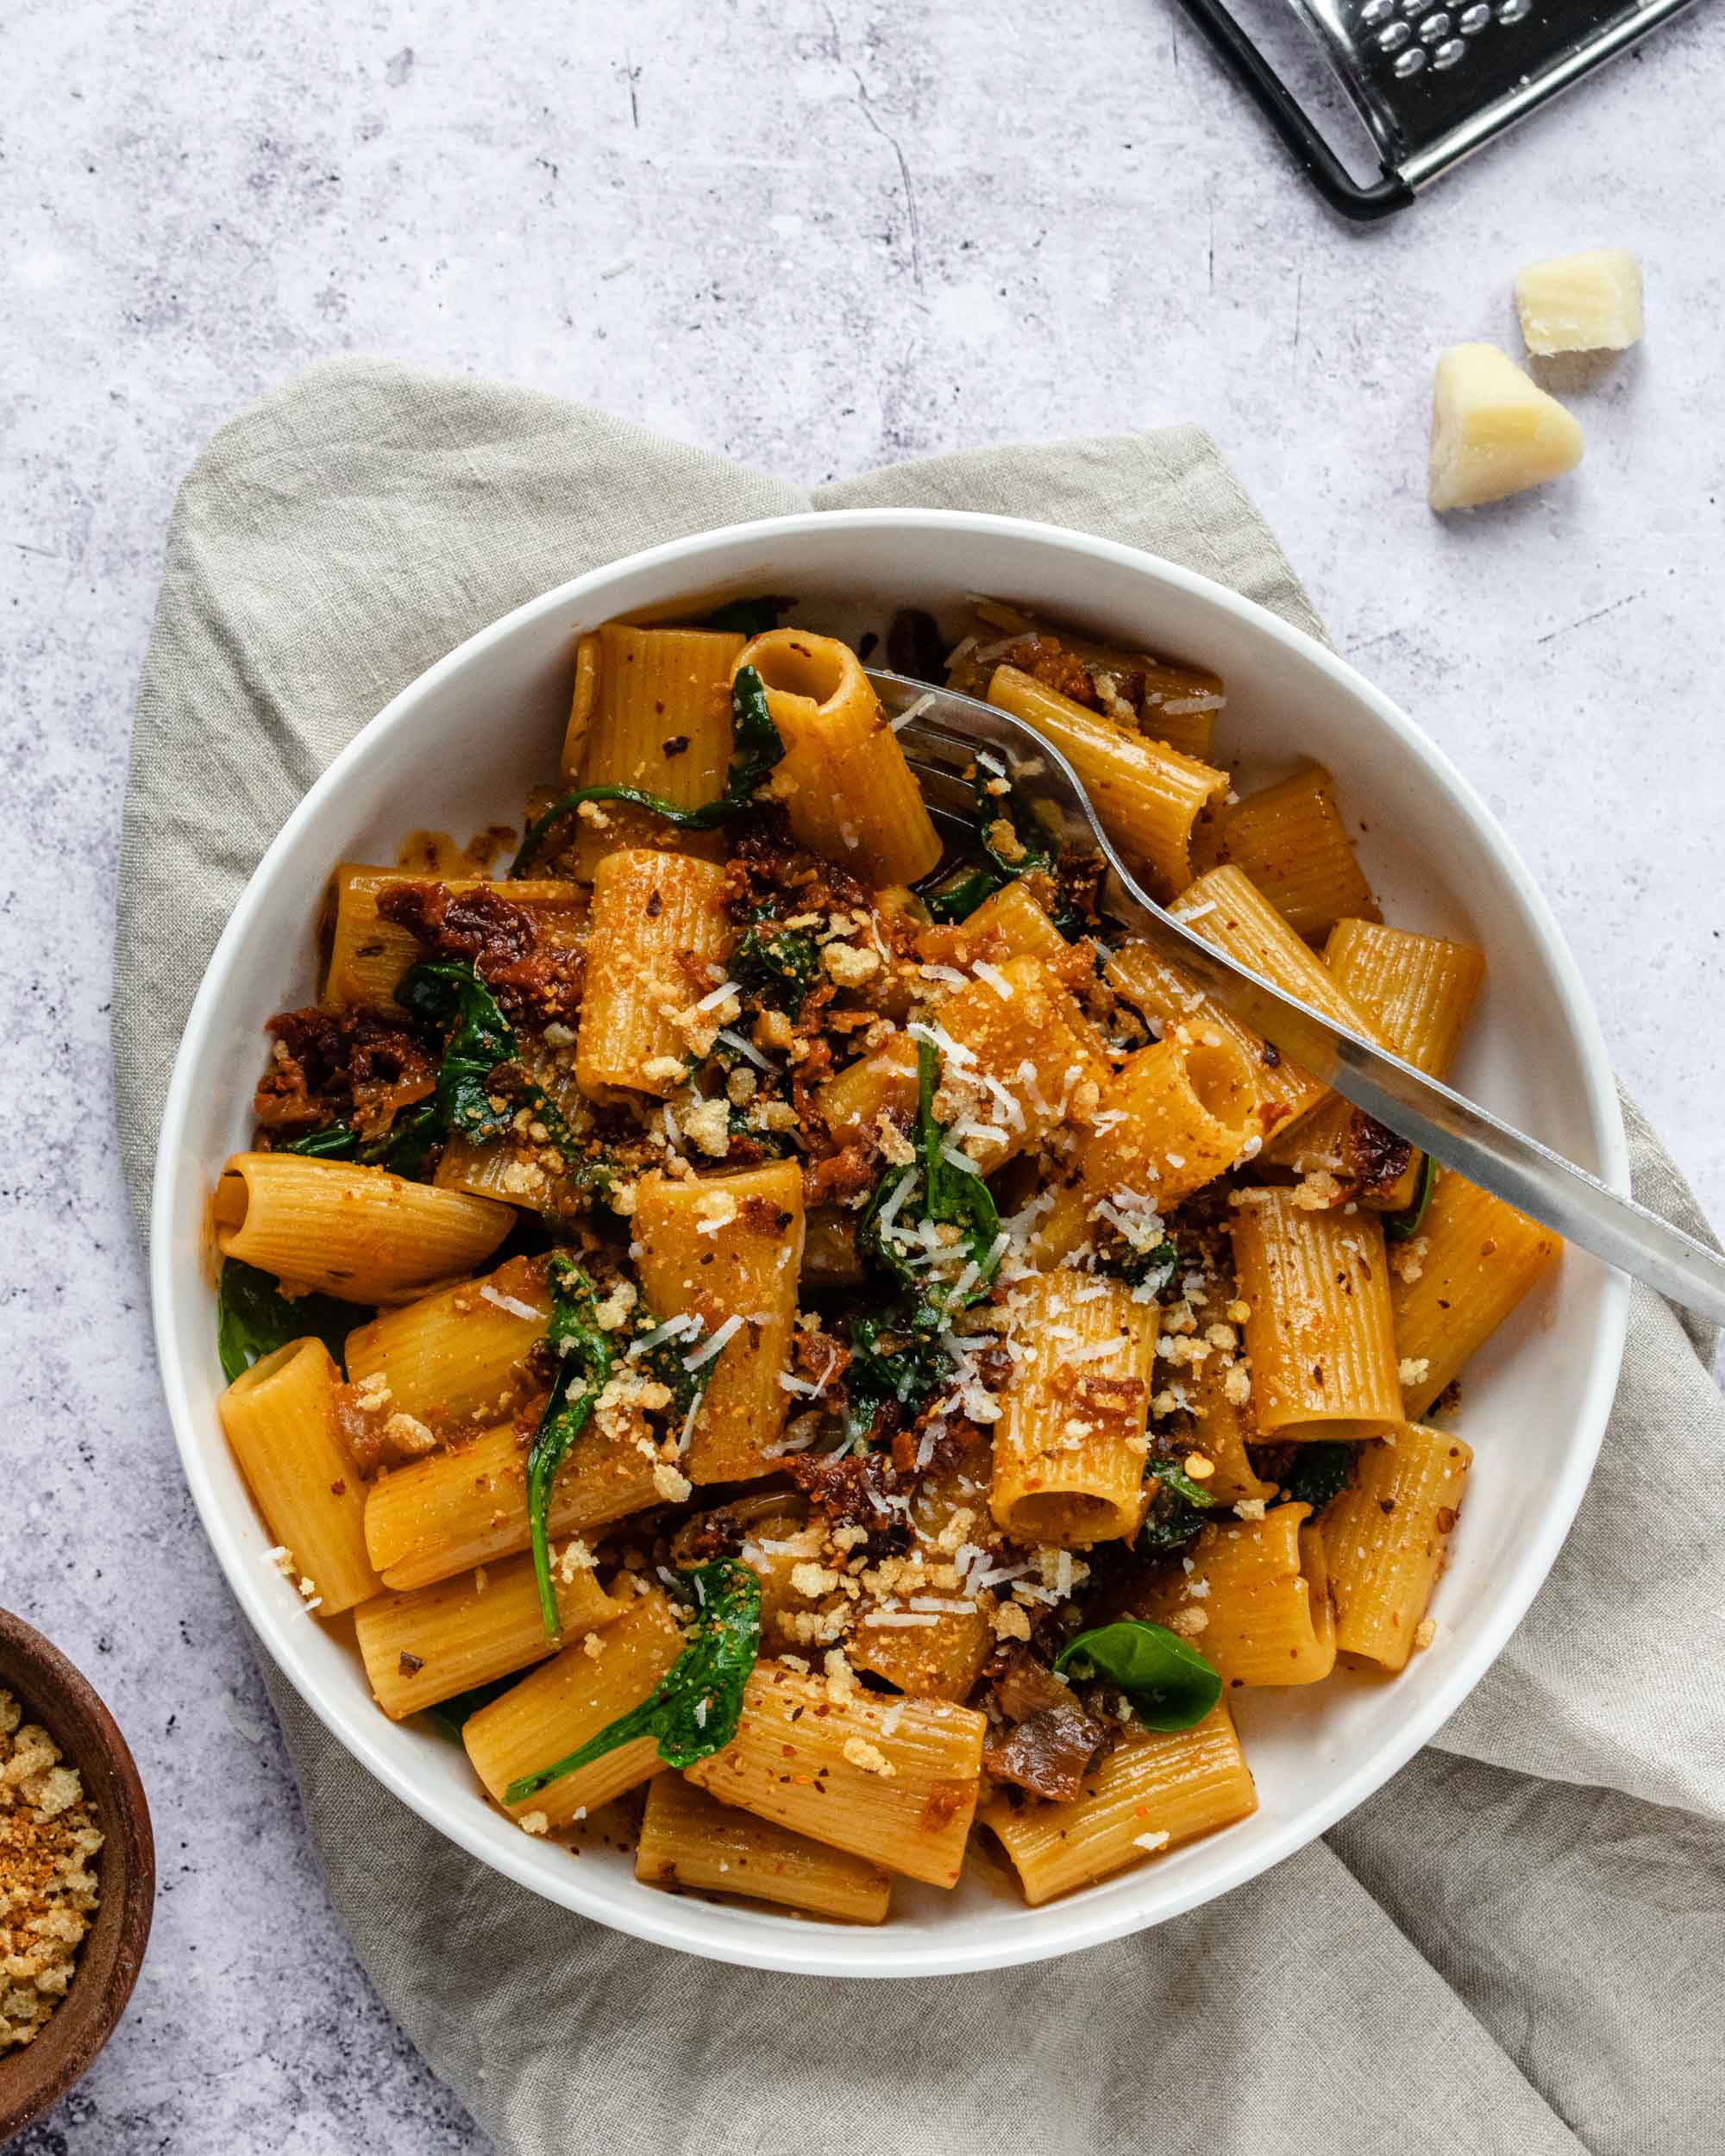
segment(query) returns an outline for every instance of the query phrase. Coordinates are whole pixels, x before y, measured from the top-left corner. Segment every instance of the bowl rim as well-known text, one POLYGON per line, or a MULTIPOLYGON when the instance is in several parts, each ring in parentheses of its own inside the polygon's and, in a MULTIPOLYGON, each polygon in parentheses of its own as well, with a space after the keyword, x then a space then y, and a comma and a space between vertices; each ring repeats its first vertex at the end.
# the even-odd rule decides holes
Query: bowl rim
POLYGON ((244 1614, 304 1703, 344 1748, 410 1809, 479 1861, 545 1898, 629 1935, 731 1965, 826 1977, 912 1977, 955 1974, 1046 1960, 1140 1931, 1218 1898, 1297 1852, 1386 1783, 1453 1714, 1498 1656, 1551 1570, 1594 1470, 1622 1367, 1630 1300, 1628 1277, 1603 1267, 1593 1351, 1567 1456, 1514 1571, 1462 1651, 1398 1730, 1252 1849, 1225 1853, 1219 1869, 1158 1891, 1154 1909, 1072 1900, 1035 1909, 1036 1925, 1018 1936, 916 1946, 854 1960, 841 1935, 789 1923, 768 1937, 738 1926, 718 1936, 706 1902, 645 1890, 621 1905, 589 1889, 578 1864, 552 1882, 541 1873, 530 1838, 485 1834, 497 1822, 480 1803, 457 1807, 399 1770, 373 1741, 382 1721, 326 1696, 294 1651, 260 1569, 229 1544, 210 1469, 211 1438, 193 1413, 170 1313, 190 1282, 173 1262, 172 1174, 216 1016, 277 863, 379 740, 408 722, 423 697, 521 630, 642 573, 699 564, 734 546, 784 543, 837 530, 999 535, 1063 550, 1122 568, 1219 609, 1315 668, 1395 737, 1400 749, 1459 805, 1511 887, 1578 1039, 1584 1106, 1599 1137, 1601 1179, 1628 1191, 1628 1149, 1609 1056, 1592 1000, 1548 904, 1496 819, 1452 759, 1389 698, 1326 644, 1232 587, 1143 548, 1033 519, 960 510, 870 508, 803 511, 732 523, 664 542, 567 580, 474 632, 405 686, 355 734, 299 801, 254 869, 210 957, 174 1060, 154 1160, 149 1276, 159 1361, 180 1459, 206 1534, 244 1614))
POLYGON ((111 1713, 85 1676, 52 1641, 16 1614, 0 1608, 0 1656, 22 1668, 22 1678, 0 1669, 0 1683, 15 1692, 29 1717, 44 1724, 68 1764, 78 1770, 90 1798, 91 1749, 79 1735, 93 1735, 119 1816, 104 1823, 104 1845, 98 1859, 102 1902, 79 1948, 77 1970, 55 2014, 32 2045, 0 2056, 0 2144, 41 2118, 82 2079, 126 2012, 146 1954, 154 1916, 155 1865, 153 1825, 147 1796, 133 1755, 111 1713), (119 1871, 117 1902, 110 1902, 109 1870, 119 1871), (116 1912, 104 1927, 102 1921, 110 1904, 116 1912), (91 1956, 100 1937, 100 1959, 91 1956))

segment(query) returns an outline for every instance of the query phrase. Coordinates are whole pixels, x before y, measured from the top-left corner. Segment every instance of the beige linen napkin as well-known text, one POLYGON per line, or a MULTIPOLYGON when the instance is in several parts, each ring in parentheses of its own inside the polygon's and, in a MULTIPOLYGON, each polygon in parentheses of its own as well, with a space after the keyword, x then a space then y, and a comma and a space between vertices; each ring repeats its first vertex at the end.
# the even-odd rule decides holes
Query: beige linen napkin
MULTIPOLYGON (((1433 1745, 1323 1841, 1220 1902, 1143 1935, 1042 1966, 968 1977, 874 1984, 731 1971, 628 1940, 544 1903, 454 1849, 360 1772, 270 1666, 265 1670, 336 1902, 382 1996, 502 2149, 530 2156, 728 2151, 951 2156, 993 2144, 1026 2151, 1350 2156, 1585 2151, 1713 2156, 1725 2145, 1725 1411, 1701 1359, 1713 1344, 1638 1290, 1622 1384, 1597 1476, 1557 1569, 1503 1657, 1433 1745)), ((220 432, 182 489, 141 700, 124 835, 115 1028, 122 1149, 141 1224, 166 1081, 194 989, 220 929, 266 843, 318 771, 398 690, 453 644, 533 593, 649 542, 740 519, 817 505, 929 505, 1003 511, 1124 539, 1203 570, 1315 630, 1308 599, 1216 450, 1197 429, 947 457, 806 492, 576 406, 496 386, 347 360, 317 368, 220 432)), ((1668 1157, 1630 1109, 1635 1192, 1697 1232, 1706 1229, 1668 1157)))

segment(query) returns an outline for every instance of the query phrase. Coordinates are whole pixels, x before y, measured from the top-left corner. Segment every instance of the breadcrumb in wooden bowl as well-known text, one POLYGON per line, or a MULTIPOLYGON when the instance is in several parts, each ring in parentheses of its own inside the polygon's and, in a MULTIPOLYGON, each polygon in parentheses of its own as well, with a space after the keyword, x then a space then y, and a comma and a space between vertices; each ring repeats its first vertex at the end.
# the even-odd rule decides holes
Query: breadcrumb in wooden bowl
POLYGON ((7 2141, 60 2101, 84 2075, 124 2012, 145 1953, 155 1894, 154 1848, 147 1805, 133 1758, 115 1721, 86 1680, 54 1646, 20 1619, 0 1608, 0 1931, 9 1934, 9 1952, 0 1959, 0 2144, 7 2141), (25 1935, 39 1944, 16 1951, 25 1935))

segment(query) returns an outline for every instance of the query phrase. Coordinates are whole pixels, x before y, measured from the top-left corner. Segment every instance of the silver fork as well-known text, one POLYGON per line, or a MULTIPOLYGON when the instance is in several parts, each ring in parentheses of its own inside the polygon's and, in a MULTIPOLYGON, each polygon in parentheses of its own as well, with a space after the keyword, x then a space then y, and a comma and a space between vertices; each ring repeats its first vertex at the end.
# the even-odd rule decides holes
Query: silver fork
POLYGON ((1101 826, 1082 784, 1062 754, 1018 718, 974 699, 872 668, 868 675, 894 724, 932 812, 974 830, 974 795, 964 774, 981 749, 1000 758, 1008 775, 1038 765, 1022 782, 1027 793, 1054 808, 1067 843, 1101 855, 1107 867, 1103 904, 1168 960, 1179 965, 1233 1014, 1308 1071, 1414 1146, 1661 1294, 1717 1322, 1725 1323, 1725 1258, 1638 1202, 1618 1194, 1565 1157, 1236 964, 1150 898, 1133 880, 1101 826))

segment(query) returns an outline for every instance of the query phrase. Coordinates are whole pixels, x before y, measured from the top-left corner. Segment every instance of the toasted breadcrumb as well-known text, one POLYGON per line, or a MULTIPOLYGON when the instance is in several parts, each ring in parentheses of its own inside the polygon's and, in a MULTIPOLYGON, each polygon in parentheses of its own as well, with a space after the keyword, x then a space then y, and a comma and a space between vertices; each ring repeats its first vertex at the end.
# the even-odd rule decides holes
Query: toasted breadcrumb
POLYGON ((24 1720, 17 1701, 0 1689, 0 2053, 31 2043, 44 2028, 73 1978, 77 1953, 99 1900, 98 1883, 89 1862, 104 1844, 76 1770, 63 1764, 60 1752, 43 1727, 24 1720))
POLYGON ((894 1778, 896 1768, 878 1746, 864 1738, 854 1735, 846 1739, 843 1749, 843 1756, 850 1764, 882 1778, 894 1778))

